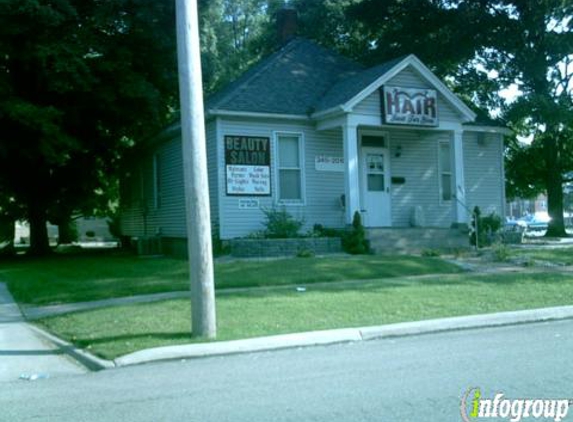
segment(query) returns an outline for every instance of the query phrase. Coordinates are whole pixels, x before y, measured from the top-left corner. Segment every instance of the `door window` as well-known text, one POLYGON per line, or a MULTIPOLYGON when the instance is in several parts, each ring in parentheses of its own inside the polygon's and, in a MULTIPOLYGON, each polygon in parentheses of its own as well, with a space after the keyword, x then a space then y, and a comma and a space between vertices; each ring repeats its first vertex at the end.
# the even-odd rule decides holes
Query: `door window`
POLYGON ((369 153, 366 155, 367 177, 367 187, 368 191, 380 192, 385 190, 384 165, 384 154, 373 154, 369 153))

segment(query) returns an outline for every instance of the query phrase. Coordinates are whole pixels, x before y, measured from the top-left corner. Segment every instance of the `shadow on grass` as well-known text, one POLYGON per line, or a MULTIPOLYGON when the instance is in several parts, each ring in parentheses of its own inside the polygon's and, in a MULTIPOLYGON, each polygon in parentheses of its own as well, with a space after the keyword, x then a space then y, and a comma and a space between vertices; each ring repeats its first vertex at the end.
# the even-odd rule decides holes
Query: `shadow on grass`
POLYGON ((329 282, 318 285, 302 282, 298 284, 255 289, 243 292, 239 291, 224 293, 226 289, 219 289, 217 292, 237 298, 270 297, 280 294, 302 295, 314 292, 323 293, 342 293, 350 291, 377 291, 389 289, 442 286, 476 286, 483 285, 512 286, 525 282, 553 284, 562 283, 567 280, 573 281, 573 275, 569 275, 557 273, 518 274, 472 274, 463 273, 459 274, 430 275, 426 278, 403 277, 403 278, 368 280, 348 282, 329 282), (297 291, 299 287, 304 287, 305 291, 297 291))
POLYGON ((150 333, 134 334, 102 337, 87 339, 83 338, 75 339, 70 339, 73 343, 81 348, 86 348, 89 346, 114 342, 123 342, 127 343, 131 341, 135 342, 139 340, 144 340, 153 341, 151 340, 164 341, 168 340, 177 341, 185 341, 190 343, 205 342, 205 339, 194 338, 189 332, 176 332, 172 333, 150 333))

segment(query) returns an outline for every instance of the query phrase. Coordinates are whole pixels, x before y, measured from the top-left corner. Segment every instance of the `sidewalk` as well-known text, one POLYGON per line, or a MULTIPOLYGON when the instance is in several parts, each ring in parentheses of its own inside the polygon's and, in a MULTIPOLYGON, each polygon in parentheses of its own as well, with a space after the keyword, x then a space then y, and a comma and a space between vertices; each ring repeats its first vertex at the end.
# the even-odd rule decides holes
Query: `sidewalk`
POLYGON ((73 375, 87 373, 86 369, 72 360, 60 349, 44 340, 36 334, 24 320, 18 307, 4 284, 0 282, 0 382, 9 382, 28 377, 33 378, 49 378, 66 375, 73 375))

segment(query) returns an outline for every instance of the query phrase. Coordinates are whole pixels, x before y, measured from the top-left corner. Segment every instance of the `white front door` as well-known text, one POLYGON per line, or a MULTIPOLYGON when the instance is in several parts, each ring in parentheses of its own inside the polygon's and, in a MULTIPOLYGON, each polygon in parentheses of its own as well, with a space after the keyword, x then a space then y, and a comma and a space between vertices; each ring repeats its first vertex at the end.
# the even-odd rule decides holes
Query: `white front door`
POLYGON ((362 147, 362 166, 363 218, 363 224, 367 227, 383 227, 391 225, 390 190, 389 150, 385 148, 367 147, 362 147))

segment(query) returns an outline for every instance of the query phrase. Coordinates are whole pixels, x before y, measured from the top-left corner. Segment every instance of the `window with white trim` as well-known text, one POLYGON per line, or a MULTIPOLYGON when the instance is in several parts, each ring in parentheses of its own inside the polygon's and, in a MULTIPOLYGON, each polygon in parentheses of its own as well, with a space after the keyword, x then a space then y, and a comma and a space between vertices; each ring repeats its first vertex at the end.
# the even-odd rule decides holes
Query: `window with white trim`
POLYGON ((302 173, 302 137, 298 134, 282 134, 277 134, 277 151, 278 173, 278 196, 279 202, 286 203, 303 203, 302 173))
POLYGON ((451 156, 450 141, 440 141, 439 144, 439 158, 440 180, 440 197, 441 201, 451 201, 453 197, 453 192, 452 185, 453 185, 451 156))

